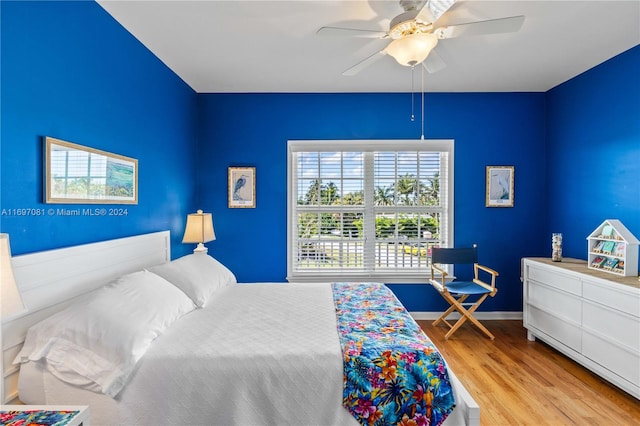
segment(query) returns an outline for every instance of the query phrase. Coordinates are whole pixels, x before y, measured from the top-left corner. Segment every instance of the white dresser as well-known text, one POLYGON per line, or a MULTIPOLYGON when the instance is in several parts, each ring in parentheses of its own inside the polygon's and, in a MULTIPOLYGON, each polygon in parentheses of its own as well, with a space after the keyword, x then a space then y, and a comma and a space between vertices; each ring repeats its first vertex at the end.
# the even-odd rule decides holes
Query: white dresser
POLYGON ((553 262, 547 258, 525 258, 522 263, 523 297, 523 317, 528 339, 533 341, 538 338, 640 400, 640 282, 637 277, 618 277, 588 268, 586 261, 566 258, 559 262, 553 262))

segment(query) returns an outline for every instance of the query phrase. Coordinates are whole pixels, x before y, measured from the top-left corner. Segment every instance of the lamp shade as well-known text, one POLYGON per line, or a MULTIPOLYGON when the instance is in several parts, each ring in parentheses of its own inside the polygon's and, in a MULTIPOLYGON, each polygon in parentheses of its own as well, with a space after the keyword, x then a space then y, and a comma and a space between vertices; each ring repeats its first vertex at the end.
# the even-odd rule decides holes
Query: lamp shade
POLYGON ((393 40, 386 49, 386 52, 393 57, 400 65, 407 66, 414 66, 424 61, 427 57, 433 48, 437 45, 438 39, 436 35, 431 33, 416 33, 393 40))
POLYGON ((9 235, 2 233, 0 236, 0 286, 1 290, 0 311, 0 317, 5 318, 23 312, 25 308, 14 277, 11 261, 11 252, 10 248, 9 235))
POLYGON ((206 247, 204 247, 203 243, 215 240, 215 234, 212 221, 212 213, 205 213, 201 210, 198 210, 197 213, 187 215, 187 221, 182 242, 185 243, 197 243, 198 245, 194 252, 207 251, 206 247))

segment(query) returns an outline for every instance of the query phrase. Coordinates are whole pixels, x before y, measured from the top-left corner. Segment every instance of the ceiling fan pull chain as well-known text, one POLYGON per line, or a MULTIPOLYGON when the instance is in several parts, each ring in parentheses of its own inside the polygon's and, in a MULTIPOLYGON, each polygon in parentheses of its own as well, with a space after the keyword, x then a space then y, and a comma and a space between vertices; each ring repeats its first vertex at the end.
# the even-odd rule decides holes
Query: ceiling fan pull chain
POLYGON ((411 121, 415 121, 414 108, 414 91, 415 93, 414 86, 414 66, 411 66, 411 121))
POLYGON ((424 67, 420 67, 421 69, 421 82, 422 88, 421 86, 422 92, 421 112, 422 114, 422 130, 421 139, 424 140, 424 121, 425 123, 424 102, 425 95, 424 88, 424 67))

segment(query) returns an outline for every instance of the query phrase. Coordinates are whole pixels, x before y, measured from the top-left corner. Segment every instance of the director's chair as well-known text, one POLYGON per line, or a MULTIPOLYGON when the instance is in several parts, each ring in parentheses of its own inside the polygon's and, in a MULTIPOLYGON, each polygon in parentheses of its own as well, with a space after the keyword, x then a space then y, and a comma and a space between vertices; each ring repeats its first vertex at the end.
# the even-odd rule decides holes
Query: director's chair
POLYGON ((451 306, 438 319, 434 321, 433 326, 443 321, 450 329, 445 336, 446 340, 468 320, 493 340, 494 336, 472 315, 483 301, 489 296, 493 297, 498 292, 495 284, 496 278, 499 274, 495 270, 478 264, 477 257, 477 246, 475 245, 471 248, 432 248, 431 265, 431 276, 430 283, 451 306), (448 273, 444 270, 443 265, 470 265, 473 264, 473 279, 469 281, 459 281, 454 278, 447 280, 448 273), (455 324, 451 325, 446 318, 455 311, 459 312, 461 316, 455 324), (490 276, 490 283, 480 280, 480 274, 485 280, 490 276), (470 297, 477 298, 474 302, 465 302, 470 297), (440 275, 440 281, 436 275, 437 271, 440 275))

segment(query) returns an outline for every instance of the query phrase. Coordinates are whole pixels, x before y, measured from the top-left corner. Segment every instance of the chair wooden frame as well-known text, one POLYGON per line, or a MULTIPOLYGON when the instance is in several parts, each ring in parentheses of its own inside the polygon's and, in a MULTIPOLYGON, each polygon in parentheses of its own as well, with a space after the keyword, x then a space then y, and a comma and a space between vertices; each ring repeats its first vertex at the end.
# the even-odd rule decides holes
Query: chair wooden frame
MULTIPOLYGON (((488 296, 494 297, 497 292, 496 283, 496 278, 500 273, 488 267, 478 264, 476 255, 476 259, 473 263, 474 277, 472 283, 485 289, 487 292, 481 294, 477 300, 473 302, 465 302, 472 294, 450 292, 447 286, 447 282, 458 282, 454 279, 446 280, 449 275, 441 266, 437 266, 431 261, 431 274, 430 283, 442 296, 451 306, 437 319, 433 323, 434 326, 442 322, 450 328, 445 337, 446 340, 467 321, 472 323, 492 340, 496 339, 493 334, 472 315, 488 296), (449 323, 446 318, 456 310, 461 316, 455 324, 449 323), (490 277, 490 282, 486 282, 486 277, 490 277), (440 279, 437 278, 436 272, 440 274, 440 279), (482 276, 479 272, 483 272, 482 276), (485 278, 484 282, 481 278, 485 278)), ((477 248, 474 244, 474 253, 477 248)), ((443 249, 446 250, 456 250, 454 249, 443 249)))

